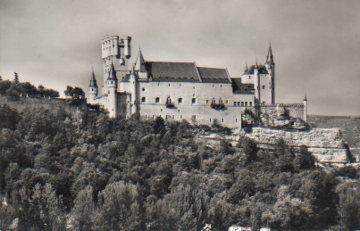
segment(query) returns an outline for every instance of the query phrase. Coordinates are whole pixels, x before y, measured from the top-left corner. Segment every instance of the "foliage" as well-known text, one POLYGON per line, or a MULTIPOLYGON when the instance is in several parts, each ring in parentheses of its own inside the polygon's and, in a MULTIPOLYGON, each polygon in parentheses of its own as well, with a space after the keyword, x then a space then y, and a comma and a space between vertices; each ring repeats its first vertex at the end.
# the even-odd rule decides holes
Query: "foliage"
POLYGON ((225 230, 231 225, 235 224, 257 228, 265 226, 281 230, 321 230, 338 225, 351 229, 359 228, 359 175, 356 169, 344 168, 332 173, 315 166, 315 159, 305 147, 293 149, 288 147, 283 140, 279 140, 274 150, 259 149, 254 141, 242 137, 235 148, 223 140, 218 150, 196 142, 196 133, 204 129, 221 132, 221 128, 193 126, 186 122, 167 122, 159 117, 152 121, 142 121, 122 118, 110 119, 100 112, 82 111, 80 119, 65 112, 24 110, 20 112, 6 106, 0 106, 0 189, 9 201, 6 206, 0 203, 1 229, 6 230, 18 219, 18 228, 24 230, 64 230, 65 223, 72 230, 200 230, 208 223, 216 230, 225 230), (343 179, 353 179, 346 183, 343 179))

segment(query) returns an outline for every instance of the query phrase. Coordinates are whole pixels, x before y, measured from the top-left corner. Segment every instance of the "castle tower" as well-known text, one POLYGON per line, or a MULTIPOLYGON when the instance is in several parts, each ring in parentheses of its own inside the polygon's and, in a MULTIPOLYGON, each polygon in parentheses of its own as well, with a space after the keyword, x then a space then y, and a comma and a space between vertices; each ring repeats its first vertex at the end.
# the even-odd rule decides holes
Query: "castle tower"
POLYGON ((275 103, 275 65, 272 50, 271 43, 269 44, 268 53, 266 59, 265 66, 270 76, 270 87, 271 89, 269 97, 271 100, 271 104, 274 105, 275 103))
POLYGON ((253 71, 254 78, 254 82, 255 98, 255 103, 256 105, 260 105, 261 103, 261 99, 260 84, 259 67, 256 59, 256 64, 254 66, 254 73, 253 71))
POLYGON ((94 72, 94 70, 92 70, 92 73, 89 86, 89 90, 88 95, 89 95, 88 100, 90 104, 94 104, 96 100, 96 98, 98 95, 98 87, 94 72))
POLYGON ((110 36, 102 40, 101 44, 102 54, 103 65, 104 81, 103 94, 106 94, 108 90, 107 87, 107 79, 106 77, 110 70, 112 65, 113 65, 117 73, 117 77, 120 81, 127 74, 128 74, 131 69, 131 65, 130 61, 131 55, 131 36, 126 36, 122 38, 118 36, 110 36))
POLYGON ((110 70, 108 74, 108 78, 106 79, 107 85, 107 91, 108 89, 107 96, 107 108, 109 112, 109 117, 111 118, 115 118, 117 115, 117 80, 115 68, 113 64, 111 64, 110 70))
POLYGON ((137 78, 134 67, 132 69, 129 77, 130 87, 131 100, 130 101, 131 105, 130 110, 131 115, 138 113, 139 105, 139 86, 137 78))

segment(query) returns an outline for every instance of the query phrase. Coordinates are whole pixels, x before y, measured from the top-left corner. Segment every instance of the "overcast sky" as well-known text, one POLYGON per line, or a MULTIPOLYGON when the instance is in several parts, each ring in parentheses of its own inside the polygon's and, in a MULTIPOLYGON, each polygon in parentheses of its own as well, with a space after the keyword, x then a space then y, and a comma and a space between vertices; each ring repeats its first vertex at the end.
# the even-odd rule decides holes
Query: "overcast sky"
POLYGON ((13 71, 19 72, 20 81, 29 81, 37 85, 42 84, 62 92, 67 85, 78 85, 87 90, 92 64, 98 79, 102 79, 100 40, 108 35, 116 34, 132 36, 133 53, 135 57, 140 44, 145 60, 194 61, 200 66, 219 67, 227 67, 232 76, 239 76, 243 71, 245 63, 264 62, 269 42, 272 43, 276 66, 276 102, 301 102, 306 91, 309 101, 310 114, 345 115, 360 115, 360 1, 305 0, 301 1, 275 0, 224 1, 212 0, 181 1, 177 0, 130 0, 71 0, 0 0, 0 75, 4 78, 13 78, 13 71))

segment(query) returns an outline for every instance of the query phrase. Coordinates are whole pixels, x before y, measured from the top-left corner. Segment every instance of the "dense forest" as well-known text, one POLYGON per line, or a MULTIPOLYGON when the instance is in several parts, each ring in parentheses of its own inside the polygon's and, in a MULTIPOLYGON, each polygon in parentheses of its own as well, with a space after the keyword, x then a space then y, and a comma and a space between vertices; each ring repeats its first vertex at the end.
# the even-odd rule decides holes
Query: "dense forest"
MULTIPOLYGON (((126 119, 122 118, 110 119, 101 111, 83 110, 80 117, 62 110, 52 111, 44 109, 19 111, 6 105, 0 105, 0 189, 3 201, 0 205, 0 230, 7 230, 16 225, 19 230, 79 230, 199 230, 209 223, 213 230, 225 230, 234 224, 256 228, 263 227, 284 230, 352 230, 360 226, 360 172, 352 167, 326 170, 317 166, 314 157, 303 146, 299 151, 288 148, 281 139, 274 150, 259 150, 255 142, 242 137, 235 148, 226 142, 221 142, 218 149, 211 148, 196 139, 196 134, 203 131, 230 132, 215 123, 212 127, 191 125, 187 122, 167 122, 160 118, 150 121, 141 121, 136 118, 126 119)), ((0 90, 0 94, 7 95, 12 93, 0 90)))

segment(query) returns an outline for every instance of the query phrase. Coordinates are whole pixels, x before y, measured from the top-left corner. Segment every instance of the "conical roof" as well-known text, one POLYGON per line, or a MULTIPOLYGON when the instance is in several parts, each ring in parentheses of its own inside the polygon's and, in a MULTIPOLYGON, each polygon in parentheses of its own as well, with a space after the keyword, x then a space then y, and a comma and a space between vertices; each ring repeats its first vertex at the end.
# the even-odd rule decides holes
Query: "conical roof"
POLYGON ((274 64, 273 55, 272 51, 271 42, 269 45, 268 52, 266 60, 266 63, 270 64, 274 64))
POLYGON ((111 66, 108 76, 108 78, 106 79, 111 80, 117 80, 116 73, 113 63, 112 62, 111 66))
POLYGON ((92 73, 90 81, 90 85, 88 86, 93 87, 98 87, 97 84, 97 82, 95 77, 94 70, 92 70, 92 73))
POLYGON ((146 72, 145 63, 145 59, 144 61, 143 55, 141 51, 141 49, 139 49, 139 51, 137 59, 135 63, 135 70, 141 72, 146 72))

